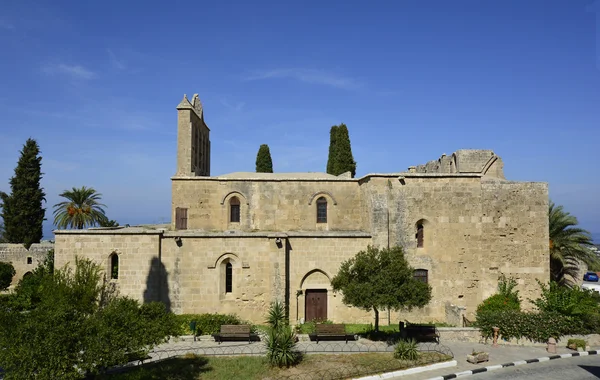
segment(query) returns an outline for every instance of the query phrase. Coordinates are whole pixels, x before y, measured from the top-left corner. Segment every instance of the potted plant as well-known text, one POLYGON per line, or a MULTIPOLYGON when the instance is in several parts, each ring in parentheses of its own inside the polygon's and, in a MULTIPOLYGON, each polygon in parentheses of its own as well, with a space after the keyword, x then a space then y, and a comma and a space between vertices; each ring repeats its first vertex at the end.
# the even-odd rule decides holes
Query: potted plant
POLYGON ((481 351, 477 351, 473 350, 472 353, 467 355, 467 361, 473 364, 476 364, 482 362, 489 361, 489 353, 481 351))
POLYGON ((585 340, 581 339, 569 339, 567 343, 567 347, 573 350, 579 351, 583 351, 586 347, 587 344, 585 340))

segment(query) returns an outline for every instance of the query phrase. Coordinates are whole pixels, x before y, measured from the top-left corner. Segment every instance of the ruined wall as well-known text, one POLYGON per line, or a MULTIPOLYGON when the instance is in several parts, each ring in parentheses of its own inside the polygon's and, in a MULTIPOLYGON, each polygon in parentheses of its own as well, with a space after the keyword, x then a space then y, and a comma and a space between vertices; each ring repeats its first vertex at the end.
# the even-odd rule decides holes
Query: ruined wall
POLYGON ((360 230, 364 229, 362 216, 360 189, 356 180, 307 180, 277 179, 277 175, 273 175, 274 179, 268 181, 262 180, 218 178, 174 178, 172 182, 172 202, 173 222, 175 218, 175 208, 179 207, 188 208, 187 228, 211 231, 237 230, 244 231, 279 231, 360 230), (326 197, 328 204, 327 223, 316 223, 316 200, 321 196, 326 197), (236 195, 240 201, 240 223, 229 223, 229 200, 236 195))
POLYGON ((548 221, 547 214, 548 200, 547 185, 543 183, 521 183, 493 180, 478 176, 408 174, 394 188, 396 205, 392 205, 393 213, 390 219, 393 223, 391 241, 406 248, 408 262, 415 268, 428 270, 429 282, 433 290, 433 300, 426 308, 409 313, 401 312, 398 319, 445 321, 444 305, 448 302, 466 308, 467 317, 472 318, 477 305, 496 291, 498 277, 502 273, 517 278, 522 299, 537 296, 539 289, 535 279, 547 280, 549 275, 548 254, 548 221), (418 221, 424 222, 424 246, 417 249, 416 228, 418 221))
POLYGON ((457 151, 449 156, 443 154, 439 159, 430 161, 423 165, 413 166, 409 168, 409 172, 424 173, 451 174, 451 173, 478 174, 486 175, 493 177, 504 179, 503 164, 500 157, 490 150, 467 149, 457 151))
POLYGON ((160 232, 152 230, 146 231, 139 228, 109 230, 55 231, 55 268, 60 268, 67 264, 74 266, 76 256, 91 259, 102 267, 107 277, 110 278, 110 255, 116 253, 119 258, 119 269, 118 280, 109 280, 116 284, 120 294, 141 301, 157 301, 166 297, 166 283, 160 282, 165 269, 160 260, 160 232))
POLYGON ((5 262, 12 263, 16 273, 11 284, 11 288, 15 286, 23 277, 27 273, 33 271, 46 258, 48 251, 54 248, 54 243, 44 242, 42 243, 32 244, 28 251, 22 244, 0 244, 0 262, 5 262))

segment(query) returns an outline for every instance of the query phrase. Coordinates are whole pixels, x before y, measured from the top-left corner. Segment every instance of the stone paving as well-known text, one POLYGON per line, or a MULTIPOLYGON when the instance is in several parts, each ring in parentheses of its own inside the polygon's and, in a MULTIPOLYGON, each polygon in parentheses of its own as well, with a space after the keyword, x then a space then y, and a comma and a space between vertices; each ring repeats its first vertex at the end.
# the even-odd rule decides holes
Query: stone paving
MULTIPOLYGON (((421 380, 474 369, 486 366, 501 364, 521 360, 537 358, 552 355, 547 352, 545 347, 533 346, 500 345, 494 348, 491 344, 484 344, 464 342, 444 342, 451 349, 458 364, 454 367, 426 372, 418 374, 398 377, 392 379, 413 380, 421 380), (490 361, 477 364, 471 364, 466 361, 466 356, 473 351, 484 351, 489 353, 490 361)), ((573 353, 574 351, 560 345, 557 346, 557 354, 573 353)))

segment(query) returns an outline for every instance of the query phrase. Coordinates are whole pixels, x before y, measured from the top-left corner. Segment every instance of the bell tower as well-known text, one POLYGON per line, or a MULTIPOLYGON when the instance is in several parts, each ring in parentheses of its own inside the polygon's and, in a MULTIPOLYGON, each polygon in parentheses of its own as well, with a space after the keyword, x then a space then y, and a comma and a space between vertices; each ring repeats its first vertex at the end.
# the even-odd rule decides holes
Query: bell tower
POLYGON ((185 94, 177 108, 178 112, 177 162, 176 176, 210 176, 210 130, 204 121, 203 114, 203 108, 197 93, 193 95, 191 103, 185 94))

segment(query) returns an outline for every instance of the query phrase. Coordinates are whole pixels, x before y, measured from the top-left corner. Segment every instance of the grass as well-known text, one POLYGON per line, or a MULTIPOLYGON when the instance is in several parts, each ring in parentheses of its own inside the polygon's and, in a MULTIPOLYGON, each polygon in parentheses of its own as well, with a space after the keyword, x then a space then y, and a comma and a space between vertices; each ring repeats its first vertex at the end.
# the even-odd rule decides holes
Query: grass
POLYGON ((271 368, 264 357, 249 356, 227 357, 206 357, 189 354, 182 357, 173 358, 129 369, 117 374, 100 376, 95 380, 156 380, 160 379, 173 380, 191 380, 204 379, 208 380, 243 379, 256 380, 260 379, 295 378, 334 379, 398 370, 440 361, 450 360, 451 357, 437 353, 428 352, 420 354, 418 361, 406 361, 394 359, 391 353, 372 353, 328 355, 318 354, 304 356, 302 362, 295 367, 287 368, 271 368))

